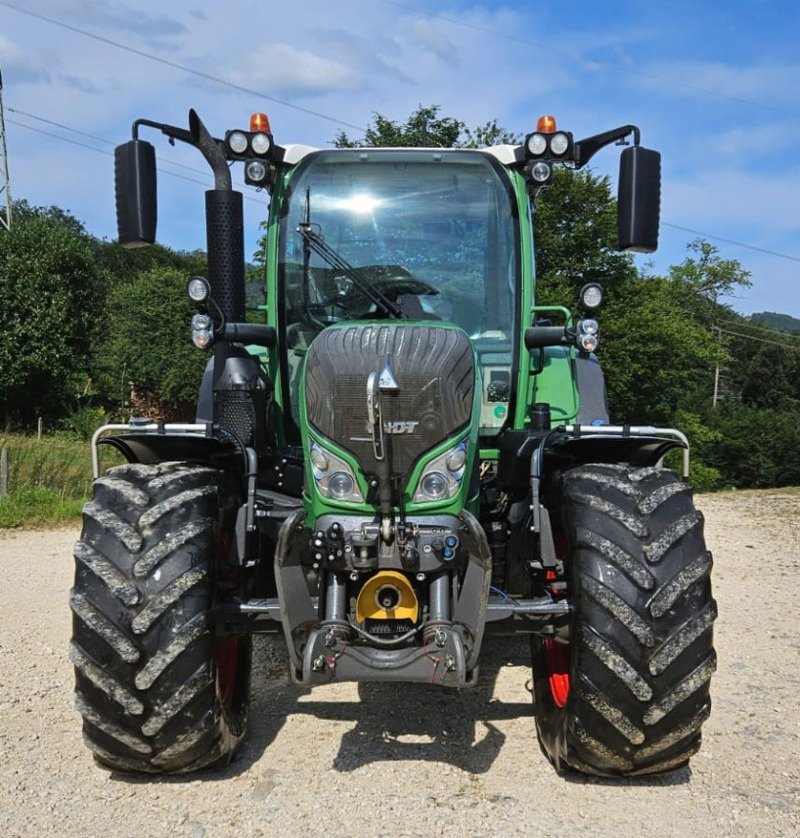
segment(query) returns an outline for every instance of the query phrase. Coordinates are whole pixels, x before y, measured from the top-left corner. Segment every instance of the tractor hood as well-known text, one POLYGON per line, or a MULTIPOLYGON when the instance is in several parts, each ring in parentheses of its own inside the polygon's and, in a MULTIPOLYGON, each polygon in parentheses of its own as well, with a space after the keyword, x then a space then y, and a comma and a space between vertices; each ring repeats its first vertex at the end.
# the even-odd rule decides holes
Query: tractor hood
MULTIPOLYGON (((385 475, 398 488, 413 497, 415 487, 408 484, 417 464, 427 459, 449 440, 454 444, 470 433, 477 422, 475 368, 472 345, 466 333, 455 327, 416 322, 352 323, 325 329, 311 342, 306 359, 304 392, 306 422, 323 447, 329 441, 352 456, 369 485, 370 477, 385 475)), ((453 497, 449 491, 442 499, 453 497)))

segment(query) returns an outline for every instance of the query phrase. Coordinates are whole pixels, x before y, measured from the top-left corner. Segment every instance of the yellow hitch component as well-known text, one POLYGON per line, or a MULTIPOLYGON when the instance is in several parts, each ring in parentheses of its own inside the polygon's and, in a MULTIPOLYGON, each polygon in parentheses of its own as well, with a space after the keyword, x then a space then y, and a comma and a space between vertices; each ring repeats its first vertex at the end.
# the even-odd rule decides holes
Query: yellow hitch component
POLYGON ((356 621, 362 624, 366 619, 383 620, 410 620, 415 624, 418 618, 418 602, 413 588, 407 577, 397 571, 388 570, 378 572, 363 585, 356 602, 356 621))

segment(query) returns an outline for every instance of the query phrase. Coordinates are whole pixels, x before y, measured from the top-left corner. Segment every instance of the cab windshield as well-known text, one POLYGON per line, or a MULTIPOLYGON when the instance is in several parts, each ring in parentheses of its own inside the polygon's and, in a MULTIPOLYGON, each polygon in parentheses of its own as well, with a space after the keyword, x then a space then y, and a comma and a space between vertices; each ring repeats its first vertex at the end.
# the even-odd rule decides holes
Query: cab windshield
POLYGON ((478 152, 362 151, 316 152, 300 164, 286 192, 280 227, 279 277, 284 303, 282 326, 287 354, 284 397, 290 403, 292 419, 297 423, 299 378, 303 357, 313 338, 325 327, 341 321, 392 318, 449 322, 461 327, 473 340, 481 366, 483 397, 480 426, 484 435, 496 434, 504 424, 509 409, 519 265, 515 196, 504 172, 489 156, 478 152))

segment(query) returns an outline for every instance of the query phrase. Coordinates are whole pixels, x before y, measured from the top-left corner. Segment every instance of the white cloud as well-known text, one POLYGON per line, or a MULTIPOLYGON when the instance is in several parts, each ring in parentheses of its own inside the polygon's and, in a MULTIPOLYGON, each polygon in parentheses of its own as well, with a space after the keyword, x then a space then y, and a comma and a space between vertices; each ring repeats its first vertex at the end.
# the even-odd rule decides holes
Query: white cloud
POLYGON ((111 29, 121 33, 128 32, 154 39, 172 38, 188 33, 187 27, 178 19, 159 12, 152 14, 140 4, 133 6, 120 2, 97 2, 97 0, 50 0, 43 9, 40 5, 35 11, 75 25, 86 25, 90 30, 103 29, 111 29))
POLYGON ((797 210, 800 191, 800 168, 788 169, 779 173, 756 173, 741 169, 724 168, 705 171, 691 179, 679 180, 673 177, 665 179, 663 186, 663 206, 662 217, 674 223, 718 233, 729 225, 733 225, 746 236, 762 232, 793 234, 797 251, 800 251, 797 210))
POLYGON ((716 135, 708 135, 698 140, 698 145, 701 141, 706 149, 711 148, 715 153, 739 160, 746 159, 761 159, 775 155, 785 150, 797 148, 798 142, 797 125, 772 122, 768 124, 757 124, 731 128, 716 135))
POLYGON ((309 42, 313 44, 316 52, 331 59, 345 64, 358 73, 363 82, 363 91, 380 89, 387 80, 410 83, 411 79, 403 65, 404 48, 398 36, 391 30, 371 31, 367 34, 358 34, 339 28, 315 29, 309 36, 309 42))
POLYGON ((445 32, 448 27, 442 22, 420 17, 412 21, 409 25, 407 31, 410 40, 420 45, 423 49, 428 50, 442 61, 453 67, 458 66, 458 50, 455 44, 445 32))
POLYGON ((3 74, 4 83, 8 85, 12 82, 18 84, 36 82, 44 83, 50 81, 50 74, 47 68, 40 65, 35 59, 6 37, 0 34, 0 70, 3 74))
POLYGON ((362 82, 358 74, 350 67, 340 62, 331 60, 306 50, 301 50, 285 43, 266 43, 247 54, 236 56, 236 66, 225 74, 228 80, 252 89, 262 89, 278 96, 320 94, 332 91, 353 90, 361 87, 362 82))
POLYGON ((675 60, 667 62, 653 62, 641 68, 641 75, 635 76, 641 86, 651 89, 656 89, 663 94, 688 94, 713 99, 755 103, 779 110, 792 110, 797 100, 797 91, 800 86, 800 64, 765 64, 748 66, 719 62, 675 60))

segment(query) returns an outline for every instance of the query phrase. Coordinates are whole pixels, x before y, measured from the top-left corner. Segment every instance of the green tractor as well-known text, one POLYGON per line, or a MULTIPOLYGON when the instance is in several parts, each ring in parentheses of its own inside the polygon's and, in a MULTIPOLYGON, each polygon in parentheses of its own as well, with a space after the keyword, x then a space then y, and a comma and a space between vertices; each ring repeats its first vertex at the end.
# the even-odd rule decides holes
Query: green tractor
POLYGON ((283 636, 292 680, 305 687, 349 680, 468 688, 476 682, 483 647, 500 635, 524 634, 530 637, 536 726, 540 747, 556 768, 612 777, 652 774, 683 766, 699 747, 713 670, 711 563, 689 487, 660 465, 666 453, 679 448, 688 469, 688 442, 677 429, 612 424, 596 354, 602 287, 589 282, 572 308, 536 305, 531 207, 557 165, 584 166, 600 148, 622 144, 618 202, 619 247, 651 253, 657 246, 661 156, 641 146, 638 129, 631 124, 577 141, 545 116, 521 144, 474 150, 431 148, 316 149, 276 143, 265 116, 215 139, 192 110, 188 130, 143 119, 133 124, 133 139, 116 150, 116 191, 120 243, 136 248, 156 239, 155 148, 137 135, 144 126, 200 149, 214 174, 215 188, 206 193, 208 278, 191 278, 187 292, 199 309, 192 322, 193 343, 212 352, 198 395, 196 422, 184 424, 141 421, 101 427, 93 437, 94 490, 75 551, 76 575, 71 597, 76 697, 87 745, 101 764, 118 771, 174 773, 227 762, 246 731, 253 633, 283 636), (246 322, 241 193, 231 189, 230 163, 243 162, 246 182, 270 192, 263 323, 246 322), (99 474, 100 444, 112 446, 128 463, 99 474))

